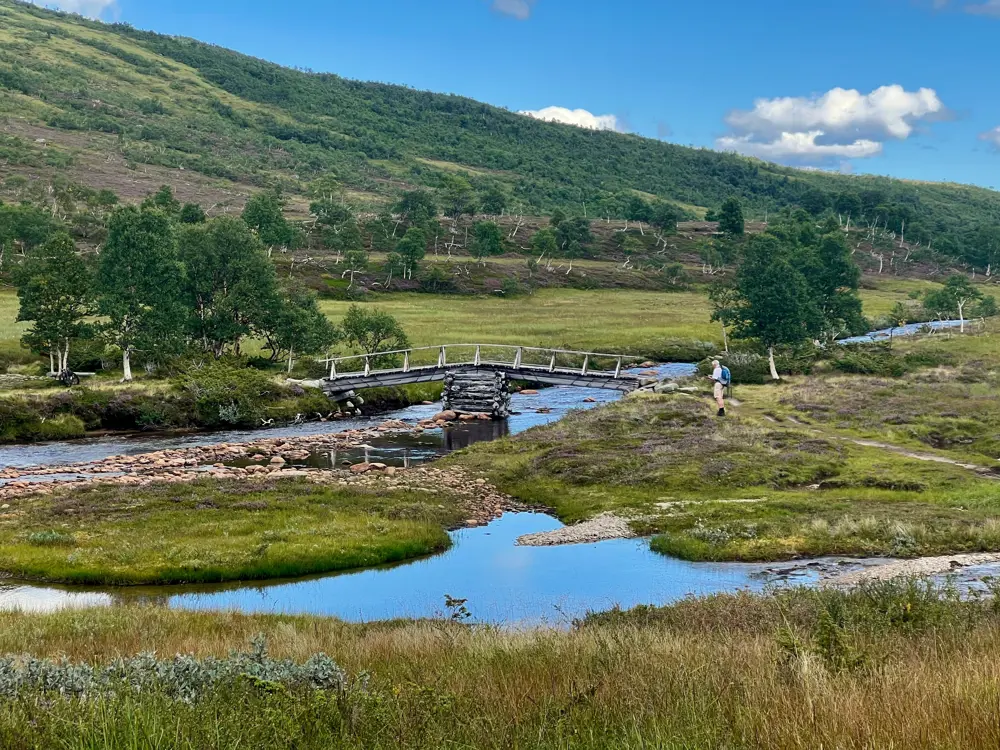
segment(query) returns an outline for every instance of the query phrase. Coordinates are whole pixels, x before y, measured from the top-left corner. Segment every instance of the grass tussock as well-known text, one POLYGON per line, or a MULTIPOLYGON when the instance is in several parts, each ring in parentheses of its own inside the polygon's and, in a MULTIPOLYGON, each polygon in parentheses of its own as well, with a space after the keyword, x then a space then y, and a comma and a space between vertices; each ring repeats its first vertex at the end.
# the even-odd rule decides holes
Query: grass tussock
POLYGON ((324 487, 306 481, 271 480, 261 485, 203 480, 191 485, 155 485, 143 488, 105 486, 16 500, 0 517, 0 570, 12 577, 70 583, 122 585, 270 579, 352 569, 405 560, 441 551, 451 544, 445 528, 459 520, 458 502, 443 495, 402 491, 386 492, 354 487, 324 487))
POLYGON ((195 613, 136 608, 43 615, 0 614, 0 652, 30 652, 34 658, 65 657, 97 667, 144 652, 179 653, 202 664, 234 659, 254 670, 250 644, 267 642, 267 659, 288 667, 257 676, 221 666, 213 689, 180 699, 168 668, 163 686, 139 692, 128 685, 80 696, 53 683, 46 689, 23 689, 17 700, 0 703, 0 741, 6 746, 126 747, 423 748, 672 748, 780 750, 807 747, 983 748, 996 744, 995 698, 1000 677, 994 656, 1000 644, 1000 613, 992 601, 960 601, 954 591, 916 582, 871 585, 855 592, 797 590, 764 597, 738 594, 589 617, 569 631, 510 631, 440 622, 402 622, 355 626, 328 619, 195 613), (344 677, 322 687, 284 674, 313 675, 306 665, 318 653, 328 654, 327 673, 344 677))

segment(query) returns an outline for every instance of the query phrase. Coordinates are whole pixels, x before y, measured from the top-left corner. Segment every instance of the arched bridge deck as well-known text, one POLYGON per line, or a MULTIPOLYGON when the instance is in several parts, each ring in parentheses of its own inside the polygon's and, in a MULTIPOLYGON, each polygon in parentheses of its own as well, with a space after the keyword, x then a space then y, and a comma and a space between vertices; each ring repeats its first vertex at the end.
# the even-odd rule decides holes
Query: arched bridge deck
POLYGON ((328 376, 323 381, 323 389, 332 396, 363 389, 379 387, 393 387, 417 383, 442 381, 450 374, 473 371, 493 372, 505 375, 507 379, 543 386, 570 386, 630 392, 640 387, 645 380, 641 376, 628 372, 628 368, 641 360, 626 355, 502 345, 465 344, 415 348, 369 355, 360 355, 321 360, 329 369, 328 376))

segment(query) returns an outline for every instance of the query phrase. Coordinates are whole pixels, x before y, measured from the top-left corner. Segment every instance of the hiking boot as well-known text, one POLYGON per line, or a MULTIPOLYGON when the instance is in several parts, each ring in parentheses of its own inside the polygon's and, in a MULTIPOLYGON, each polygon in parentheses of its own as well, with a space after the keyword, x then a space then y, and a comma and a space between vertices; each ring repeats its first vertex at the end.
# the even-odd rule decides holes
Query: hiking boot
POLYGON ((726 415, 726 411, 723 407, 723 409, 719 409, 717 416, 720 417, 725 417, 726 415))

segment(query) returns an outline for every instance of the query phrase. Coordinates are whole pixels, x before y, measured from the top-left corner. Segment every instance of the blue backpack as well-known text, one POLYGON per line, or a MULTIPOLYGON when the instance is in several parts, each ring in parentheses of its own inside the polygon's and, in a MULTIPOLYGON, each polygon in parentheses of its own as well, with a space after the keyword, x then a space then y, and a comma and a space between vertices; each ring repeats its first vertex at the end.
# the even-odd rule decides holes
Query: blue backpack
POLYGON ((728 367, 723 366, 722 368, 721 382, 724 387, 728 387, 732 385, 732 379, 731 372, 728 367))

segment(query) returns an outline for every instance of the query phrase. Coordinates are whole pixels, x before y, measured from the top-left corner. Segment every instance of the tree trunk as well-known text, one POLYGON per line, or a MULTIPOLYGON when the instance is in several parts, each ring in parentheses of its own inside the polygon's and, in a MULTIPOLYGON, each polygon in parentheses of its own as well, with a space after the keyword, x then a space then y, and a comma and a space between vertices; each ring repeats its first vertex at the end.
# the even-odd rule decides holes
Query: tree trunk
POLYGON ((130 347, 123 347, 123 375, 122 382, 132 382, 133 378, 131 368, 131 363, 130 359, 131 355, 130 347))
POLYGON ((60 366, 61 371, 69 369, 68 366, 68 359, 70 351, 70 344, 69 339, 65 339, 65 347, 63 352, 62 359, 60 366))
POLYGON ((294 358, 294 348, 290 347, 288 359, 287 372, 290 375, 292 372, 294 361, 293 356, 294 358))
POLYGON ((774 356, 774 346, 769 347, 769 362, 770 374, 773 381, 779 381, 780 377, 777 371, 774 356))
POLYGON ((960 321, 960 333, 964 334, 965 326, 964 311, 965 301, 959 301, 958 306, 958 310, 960 321))
POLYGON ((729 353, 729 349, 728 336, 725 323, 722 323, 721 325, 724 342, 724 350, 727 355, 729 353))
POLYGON ((57 372, 55 368, 55 358, 53 349, 50 344, 49 354, 50 364, 50 373, 54 373, 57 372))

